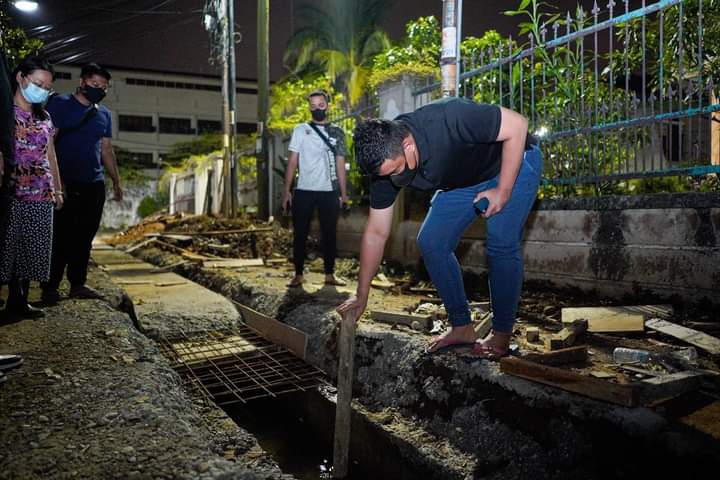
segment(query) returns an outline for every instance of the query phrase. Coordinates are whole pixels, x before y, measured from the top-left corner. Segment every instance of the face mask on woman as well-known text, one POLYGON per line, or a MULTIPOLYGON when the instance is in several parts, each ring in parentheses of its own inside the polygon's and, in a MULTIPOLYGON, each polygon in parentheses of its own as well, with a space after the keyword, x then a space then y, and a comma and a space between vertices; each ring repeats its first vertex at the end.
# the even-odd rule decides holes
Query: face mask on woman
POLYGON ((38 86, 34 83, 29 81, 28 85, 24 88, 20 89, 23 96, 29 103, 36 104, 42 104, 46 102, 51 92, 42 88, 38 86))

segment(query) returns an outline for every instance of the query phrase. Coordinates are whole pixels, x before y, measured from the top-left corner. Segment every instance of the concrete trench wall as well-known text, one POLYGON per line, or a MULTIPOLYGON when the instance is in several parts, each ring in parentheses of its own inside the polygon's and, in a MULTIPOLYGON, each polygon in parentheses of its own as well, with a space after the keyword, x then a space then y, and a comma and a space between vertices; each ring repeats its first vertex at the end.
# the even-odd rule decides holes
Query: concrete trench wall
MULTIPOLYGON (((524 237, 525 279, 549 282, 559 287, 573 287, 611 297, 634 296, 646 294, 662 298, 693 302, 708 301, 720 304, 720 193, 567 199, 539 201, 529 217, 524 237)), ((397 221, 386 250, 386 258, 411 266, 416 265, 420 256, 415 240, 423 218, 397 221)), ((459 262, 466 271, 478 274, 486 273, 485 244, 486 233, 484 221, 478 220, 466 231, 456 252, 459 262)), ((367 217, 367 209, 357 208, 349 215, 340 218, 338 226, 338 250, 345 255, 358 255, 362 233, 367 217)), ((412 205, 412 209, 423 209, 423 205, 412 205)))
MULTIPOLYGON (((355 395, 362 404, 374 411, 398 412, 405 418, 412 418, 435 438, 422 441, 420 451, 408 453, 421 459, 430 455, 447 464, 448 478, 594 478, 601 472, 613 474, 612 468, 622 468, 625 473, 643 464, 644 474, 655 468, 667 468, 666 462, 651 463, 651 457, 663 451, 663 458, 673 462, 681 455, 689 455, 701 466, 717 456, 717 446, 708 445, 693 435, 685 435, 660 415, 647 408, 630 409, 592 400, 502 374, 497 363, 472 362, 453 356, 422 357, 426 337, 363 322, 356 336, 355 395), (475 460, 464 469, 453 468, 459 454, 472 456, 475 460), (609 464, 602 459, 613 458, 609 464)), ((333 311, 337 298, 321 298, 301 292, 296 293, 245 280, 242 273, 218 272, 185 265, 177 271, 209 288, 309 333, 308 361, 335 377, 337 361, 337 316, 333 311)), ((167 264, 175 260, 155 249, 141 254, 150 262, 167 264)))

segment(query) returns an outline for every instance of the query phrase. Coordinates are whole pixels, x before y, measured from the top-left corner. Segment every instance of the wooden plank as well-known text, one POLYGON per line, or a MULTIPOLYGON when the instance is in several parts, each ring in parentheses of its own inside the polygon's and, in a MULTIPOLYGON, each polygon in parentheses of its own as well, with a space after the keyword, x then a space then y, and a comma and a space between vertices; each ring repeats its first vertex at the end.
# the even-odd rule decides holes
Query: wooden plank
POLYGON ((720 339, 698 331, 667 321, 659 319, 650 319, 645 324, 647 327, 678 339, 702 349, 712 354, 716 355, 720 354, 720 339))
POLYGON ((260 258, 255 258, 251 259, 221 259, 205 260, 202 265, 207 268, 230 268, 253 267, 264 266, 264 261, 260 258))
POLYGON ((546 348, 551 351, 571 347, 574 343, 577 337, 586 331, 588 323, 587 320, 579 319, 570 324, 565 324, 566 326, 559 332, 546 339, 546 348))
POLYGON ((431 294, 436 295, 439 294, 435 288, 421 287, 410 287, 409 289, 410 293, 427 295, 431 294))
POLYGON ((639 399, 643 404, 676 397, 685 393, 699 389, 701 385, 701 379, 705 373, 691 371, 680 372, 647 379, 642 381, 639 388, 639 399))
POLYGON ((148 280, 117 280, 114 282, 120 285, 148 285, 153 283, 152 281, 148 280))
POLYGON ((578 363, 587 361, 588 353, 587 345, 582 345, 553 351, 545 353, 529 353, 522 356, 523 359, 541 364, 550 365, 559 365, 571 363, 578 363))
POLYGON ((539 364, 517 358, 507 357, 501 359, 501 371, 508 374, 599 400, 629 407, 635 406, 635 391, 633 385, 617 384, 554 367, 539 364))
POLYGON ((653 306, 638 306, 634 307, 598 307, 562 308, 562 320, 563 324, 570 323, 579 319, 584 319, 588 321, 588 331, 592 333, 635 332, 640 332, 644 331, 644 322, 646 318, 646 314, 642 313, 641 309, 653 306))
POLYGON ((349 312, 342 316, 338 345, 340 358, 338 367, 336 415, 335 423, 333 457, 333 478, 345 478, 348 472, 351 423, 352 409, 351 410, 355 337, 356 323, 349 312))
POLYGON ((527 327, 525 331, 526 335, 526 340, 529 342, 535 342, 539 341, 540 335, 540 331, 538 327, 527 327))
POLYGON ((476 337, 479 339, 483 339, 487 336, 490 331, 492 327, 492 315, 488 312, 481 317, 479 321, 475 322, 473 327, 475 331, 476 337))
POLYGON ((189 282, 181 280, 177 280, 179 281, 158 282, 157 281, 154 285, 157 287, 167 287, 185 285, 189 283, 189 282))
POLYGON ((125 250, 125 253, 130 253, 141 248, 157 241, 157 239, 155 238, 149 238, 125 250))
POLYGON ((200 232, 182 232, 183 235, 194 236, 213 236, 231 234, 245 234, 262 233, 266 233, 273 232, 273 227, 257 227, 259 228, 245 229, 239 229, 217 230, 208 231, 200 232))
POLYGON ((179 357, 186 363, 204 362, 210 360, 218 360, 228 356, 241 354, 257 350, 257 348, 242 337, 238 336, 232 336, 216 341, 205 341, 200 343, 191 341, 173 343, 173 348, 177 352, 179 357))
POLYGON ((291 326, 278 321, 238 302, 233 301, 240 312, 245 323, 269 341, 284 346, 291 352, 303 360, 305 359, 307 344, 307 337, 305 333, 291 326))
POLYGON ((420 315, 401 312, 396 312, 373 310, 371 313, 371 319, 378 322, 393 324, 400 324, 412 327, 415 322, 419 324, 421 329, 428 330, 432 328, 432 323, 433 315, 428 314, 424 315, 420 315))
POLYGON ((285 258, 269 258, 265 260, 265 264, 269 266, 284 265, 288 263, 288 260, 285 258))

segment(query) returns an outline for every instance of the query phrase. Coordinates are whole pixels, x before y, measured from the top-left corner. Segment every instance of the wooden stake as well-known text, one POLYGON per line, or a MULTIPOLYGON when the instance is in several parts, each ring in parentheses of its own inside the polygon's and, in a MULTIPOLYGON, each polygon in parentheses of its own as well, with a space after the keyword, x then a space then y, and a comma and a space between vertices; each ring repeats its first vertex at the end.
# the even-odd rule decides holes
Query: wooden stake
POLYGON ((351 418, 351 409, 355 336, 355 322, 350 313, 344 313, 342 317, 339 339, 339 352, 340 356, 337 379, 337 397, 334 441, 333 478, 345 478, 348 473, 351 418))

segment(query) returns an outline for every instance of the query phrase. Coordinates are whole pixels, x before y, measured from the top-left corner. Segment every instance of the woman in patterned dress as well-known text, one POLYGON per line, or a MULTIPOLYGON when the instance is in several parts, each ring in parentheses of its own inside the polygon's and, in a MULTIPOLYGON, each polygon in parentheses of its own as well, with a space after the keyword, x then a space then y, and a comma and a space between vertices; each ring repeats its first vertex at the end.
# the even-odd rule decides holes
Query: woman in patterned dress
POLYGON ((14 71, 15 153, 14 165, 6 173, 10 182, 10 199, 1 238, 2 246, 0 260, 0 282, 9 284, 9 294, 5 310, 10 316, 18 318, 36 318, 44 315, 42 310, 29 305, 27 301, 30 281, 47 281, 49 277, 52 234, 53 208, 61 208, 63 200, 60 178, 53 143, 54 128, 48 113, 42 108, 51 92, 54 71, 50 64, 41 58, 31 56, 24 59, 14 71))

